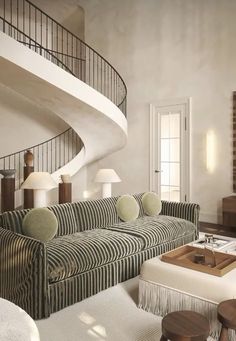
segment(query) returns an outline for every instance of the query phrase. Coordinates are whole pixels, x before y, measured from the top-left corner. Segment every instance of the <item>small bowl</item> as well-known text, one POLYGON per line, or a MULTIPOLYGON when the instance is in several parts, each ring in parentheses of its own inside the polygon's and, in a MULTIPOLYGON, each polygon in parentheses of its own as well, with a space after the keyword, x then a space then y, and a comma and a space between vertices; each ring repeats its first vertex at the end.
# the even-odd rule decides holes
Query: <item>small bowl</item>
POLYGON ((14 169, 2 169, 1 171, 0 169, 0 174, 4 176, 4 178, 9 178, 13 177, 14 173, 15 175, 16 170, 14 169))

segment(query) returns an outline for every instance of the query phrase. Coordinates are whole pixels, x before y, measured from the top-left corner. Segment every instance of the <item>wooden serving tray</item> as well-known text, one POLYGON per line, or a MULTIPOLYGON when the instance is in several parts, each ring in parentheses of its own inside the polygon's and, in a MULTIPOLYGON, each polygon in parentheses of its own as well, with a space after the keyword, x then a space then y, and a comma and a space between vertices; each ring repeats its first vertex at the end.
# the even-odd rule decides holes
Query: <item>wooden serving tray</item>
POLYGON ((230 271, 236 268, 236 256, 220 252, 214 252, 216 261, 215 266, 212 266, 213 262, 213 256, 211 251, 207 249, 204 249, 188 245, 186 245, 166 253, 161 256, 161 260, 165 262, 180 266, 194 270, 210 274, 215 276, 219 276, 219 277, 223 276, 230 271), (201 254, 205 255, 205 264, 198 264, 194 262, 194 254, 201 254))

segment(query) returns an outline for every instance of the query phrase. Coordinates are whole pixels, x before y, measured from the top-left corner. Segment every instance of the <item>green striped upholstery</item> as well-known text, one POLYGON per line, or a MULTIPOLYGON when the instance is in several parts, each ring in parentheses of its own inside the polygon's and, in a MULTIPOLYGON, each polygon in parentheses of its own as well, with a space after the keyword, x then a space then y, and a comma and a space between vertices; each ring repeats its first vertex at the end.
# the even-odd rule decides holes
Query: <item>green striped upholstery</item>
POLYGON ((77 223, 73 207, 70 203, 66 203, 64 204, 60 204, 48 207, 48 209, 52 211, 55 215, 58 221, 58 231, 56 236, 61 236, 74 233, 77 232, 77 223))
POLYGON ((49 279, 49 283, 58 281, 92 269, 100 266, 139 252, 143 249, 143 242, 138 238, 107 230, 96 229, 94 230, 89 230, 66 236, 55 238, 48 242, 47 243, 48 267, 49 279))
POLYGON ((139 217, 145 216, 145 214, 142 203, 142 197, 144 194, 145 193, 141 193, 137 194, 134 194, 133 197, 135 198, 139 205, 140 210, 139 211, 139 217))
POLYGON ((75 214, 78 225, 78 231, 82 231, 94 229, 103 227, 111 225, 115 223, 119 222, 119 218, 117 214, 115 205, 118 197, 112 197, 103 199, 86 201, 77 202, 72 204, 74 209, 75 214))
POLYGON ((47 271, 46 270, 46 251, 45 244, 25 236, 20 235, 8 230, 0 228, 0 296, 15 303, 30 314, 33 318, 38 319, 49 316, 50 312, 47 271))
POLYGON ((115 231, 133 236, 138 237, 143 241, 145 248, 149 248, 175 239, 186 235, 191 233, 195 233, 196 229, 195 225, 188 221, 183 219, 166 216, 156 215, 158 216, 148 216, 142 217, 134 221, 124 223, 116 224, 107 228, 110 230, 115 231))
MULTIPOLYGON (((56 236, 60 236, 70 234, 77 232, 77 223, 72 205, 68 203, 64 204, 56 205, 48 207, 48 209, 52 211, 55 215, 58 221, 58 230, 56 236)), ((22 227, 22 222, 24 217, 31 209, 25 209, 23 210, 7 211, 2 214, 3 228, 10 230, 16 233, 23 234, 22 227)))
MULTIPOLYGON (((76 220, 78 223, 78 231, 82 231, 89 230, 97 228, 101 228, 115 224, 121 222, 121 221, 117 214, 116 207, 116 203, 119 197, 111 197, 102 199, 86 201, 77 202, 72 204, 75 212, 76 220)), ((138 203, 140 208, 139 217, 143 216, 144 212, 141 200, 143 193, 138 194, 133 194, 134 198, 136 199, 138 203)))
POLYGON ((22 223, 24 216, 28 213, 30 209, 26 209, 22 210, 9 211, 2 213, 2 227, 8 230, 10 230, 16 233, 23 234, 22 227, 22 223))
POLYGON ((80 274, 76 276, 73 276, 63 281, 59 281, 50 285, 50 301, 51 313, 58 311, 66 307, 93 295, 112 286, 136 276, 139 275, 141 266, 144 261, 150 258, 157 256, 174 248, 181 246, 194 240, 194 234, 191 234, 182 237, 140 252, 115 261, 80 274))
POLYGON ((200 207, 198 204, 188 203, 180 203, 176 202, 162 201, 162 209, 161 214, 180 218, 185 219, 192 222, 196 227, 196 236, 198 236, 199 228, 199 217, 200 207))
POLYGON ((60 233, 68 235, 57 237, 45 244, 35 240, 12 232, 21 232, 21 221, 28 210, 9 212, 2 213, 2 221, 9 230, 0 228, 0 296, 12 301, 23 308, 35 319, 47 317, 52 313, 116 284, 139 274, 141 265, 145 260, 192 241, 196 238, 196 227, 198 223, 199 206, 193 204, 171 203, 163 202, 162 215, 155 217, 143 216, 141 201, 142 194, 137 194, 136 199, 139 203, 141 212, 140 217, 133 224, 120 222, 116 215, 115 205, 117 198, 110 198, 88 202, 53 206, 54 213, 58 215, 61 227, 60 233), (72 233, 76 230, 86 230, 80 233, 72 233), (188 220, 174 219, 170 215, 188 220), (104 227, 98 230, 93 227, 104 227), (71 212, 72 207, 74 216, 71 212))

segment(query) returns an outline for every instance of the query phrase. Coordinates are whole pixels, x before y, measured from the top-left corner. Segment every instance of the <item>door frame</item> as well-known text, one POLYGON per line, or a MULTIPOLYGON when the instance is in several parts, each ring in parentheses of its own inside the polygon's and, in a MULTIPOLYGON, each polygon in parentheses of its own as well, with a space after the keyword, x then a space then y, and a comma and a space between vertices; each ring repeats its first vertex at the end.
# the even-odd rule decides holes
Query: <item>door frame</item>
POLYGON ((155 103, 150 103, 150 153, 149 176, 149 187, 150 191, 156 191, 157 185, 157 177, 155 172, 156 166, 156 152, 160 153, 160 150, 156 151, 158 133, 155 128, 158 122, 158 109, 171 106, 182 105, 184 108, 184 128, 181 132, 181 146, 184 145, 184 164, 180 166, 184 168, 184 179, 180 186, 185 189, 184 198, 181 200, 188 202, 190 199, 190 127, 191 105, 191 97, 184 97, 186 98, 160 100, 155 103))

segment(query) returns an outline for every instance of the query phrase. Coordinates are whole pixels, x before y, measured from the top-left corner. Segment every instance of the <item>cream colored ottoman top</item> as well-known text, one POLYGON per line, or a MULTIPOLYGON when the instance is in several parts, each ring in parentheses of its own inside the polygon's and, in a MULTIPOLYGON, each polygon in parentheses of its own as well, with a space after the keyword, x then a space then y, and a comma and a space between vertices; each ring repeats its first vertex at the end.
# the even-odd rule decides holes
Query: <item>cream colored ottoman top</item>
POLYGON ((160 261, 160 257, 156 257, 144 262, 141 269, 140 280, 150 282, 191 295, 216 304, 228 299, 236 298, 236 268, 222 277, 218 277, 182 267, 160 261))
POLYGON ((33 319, 22 309, 11 302, 7 300, 0 298, 0 340, 9 341, 40 341, 39 333, 35 323, 33 319))

